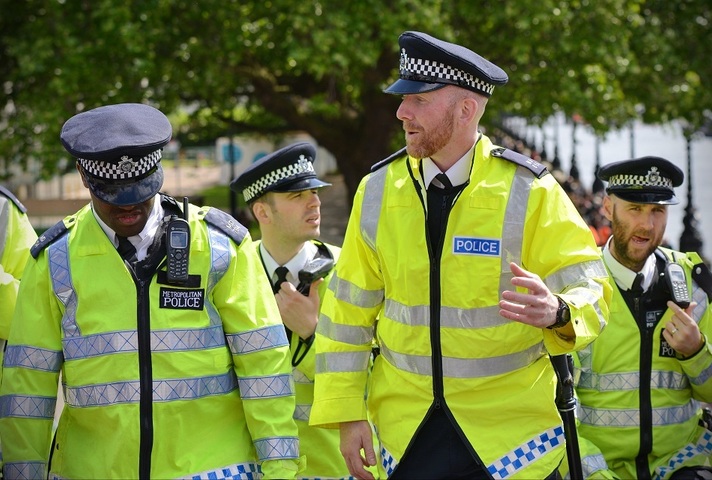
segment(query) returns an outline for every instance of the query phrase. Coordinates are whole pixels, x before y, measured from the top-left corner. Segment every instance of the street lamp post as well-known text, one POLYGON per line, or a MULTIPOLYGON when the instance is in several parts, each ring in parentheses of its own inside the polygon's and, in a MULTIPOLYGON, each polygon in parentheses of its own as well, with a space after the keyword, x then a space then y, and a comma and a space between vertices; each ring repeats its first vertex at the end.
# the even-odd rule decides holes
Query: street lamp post
POLYGON ((687 163, 687 204, 685 208, 685 214, 683 218, 683 224, 684 228, 680 238, 680 250, 684 252, 696 252, 702 255, 702 248, 703 244, 701 236, 697 227, 698 221, 693 203, 692 188, 692 159, 691 150, 692 134, 688 131, 684 131, 686 141, 687 163))

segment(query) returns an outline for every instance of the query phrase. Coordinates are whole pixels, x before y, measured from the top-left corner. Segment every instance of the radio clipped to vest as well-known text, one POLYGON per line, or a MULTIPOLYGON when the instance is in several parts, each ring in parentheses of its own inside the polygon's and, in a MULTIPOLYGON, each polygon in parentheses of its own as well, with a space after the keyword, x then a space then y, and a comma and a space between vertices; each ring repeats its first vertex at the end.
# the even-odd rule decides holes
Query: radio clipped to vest
POLYGON ((318 257, 307 264, 298 274, 299 280, 299 285, 297 286, 297 290, 306 296, 308 296, 310 287, 313 282, 328 275, 334 265, 334 262, 332 258, 322 257, 318 257))
POLYGON ((171 215, 166 228, 166 247, 167 279, 168 283, 180 285, 187 283, 189 276, 188 270, 189 264, 190 238, 190 228, 187 220, 188 216, 188 198, 184 196, 183 203, 183 218, 176 215, 171 215))

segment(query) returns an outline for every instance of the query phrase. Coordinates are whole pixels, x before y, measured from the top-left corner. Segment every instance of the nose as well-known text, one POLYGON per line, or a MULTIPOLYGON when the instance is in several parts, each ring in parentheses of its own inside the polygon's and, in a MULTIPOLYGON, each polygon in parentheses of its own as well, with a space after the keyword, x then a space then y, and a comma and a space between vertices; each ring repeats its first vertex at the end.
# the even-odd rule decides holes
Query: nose
POLYGON ((396 113, 397 118, 402 121, 411 120, 413 117, 411 112, 407 104, 408 97, 404 97, 399 106, 396 113))
POLYGON ((321 203, 319 195, 317 191, 313 191, 311 195, 308 203, 311 208, 320 207, 321 203))

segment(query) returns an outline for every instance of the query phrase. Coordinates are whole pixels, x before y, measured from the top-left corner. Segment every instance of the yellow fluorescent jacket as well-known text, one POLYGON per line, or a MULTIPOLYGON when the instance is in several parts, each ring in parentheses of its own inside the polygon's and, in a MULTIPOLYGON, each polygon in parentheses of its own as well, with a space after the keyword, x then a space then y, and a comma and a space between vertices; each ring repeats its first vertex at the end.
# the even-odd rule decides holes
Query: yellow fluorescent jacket
MULTIPOLYGON (((313 344, 302 360, 292 371, 295 383, 296 405, 294 417, 299 430, 299 442, 301 455, 306 458, 306 468, 299 473, 300 478, 349 478, 350 474, 340 450, 340 435, 338 430, 310 427, 308 423, 313 401, 314 391, 315 359, 315 349, 313 344)), ((299 357, 303 351, 304 346, 300 346, 299 336, 293 333, 290 348, 290 358, 299 357)), ((325 278, 319 287, 320 301, 324 296, 329 282, 333 274, 333 269, 325 278)), ((335 263, 339 261, 340 248, 329 244, 323 244, 330 252, 335 263)), ((259 241, 255 241, 255 250, 259 252, 259 241)))
POLYGON ((158 283, 156 273, 140 287, 87 206, 63 221, 69 230, 40 252, 37 259, 30 259, 20 290, 6 355, 5 377, 0 390, 0 432, 4 442, 5 478, 42 478, 51 460, 50 477, 79 478, 139 478, 139 460, 150 461, 150 478, 202 477, 221 478, 259 478, 258 467, 269 478, 293 478, 297 470, 298 447, 297 428, 292 419, 294 400, 286 340, 276 304, 248 235, 239 246, 222 231, 206 221, 210 208, 190 207, 191 240, 189 274, 199 276, 199 284, 192 289, 158 283), (66 403, 52 444, 52 426, 60 371, 66 403))
POLYGON ((364 400, 372 338, 375 332, 380 351, 368 382, 368 410, 381 444, 381 475, 387 477, 403 456, 430 406, 446 406, 493 478, 544 478, 555 469, 564 455, 562 422, 554 403, 555 375, 547 355, 568 353, 591 342, 605 325, 611 289, 592 234, 551 174, 538 178, 528 169, 489 154, 494 145, 483 135, 476 146, 470 181, 455 202, 445 231, 441 263, 435 264, 426 239, 426 193, 416 160, 403 156, 365 177, 356 193, 340 260, 326 296, 318 328, 315 395, 310 424, 326 426, 368 418, 364 400), (570 305, 575 338, 566 340, 553 331, 506 320, 498 314, 502 290, 512 289, 509 262, 515 262, 537 274, 570 305))
MULTIPOLYGON (((635 461, 641 446, 641 435, 652 440, 652 450, 646 457, 652 479, 667 479, 672 472, 687 465, 705 465, 712 456, 712 434, 697 423, 701 417, 700 402, 712 403, 712 349, 707 341, 700 352, 684 360, 676 359, 661 332, 672 316, 672 310, 666 309, 646 342, 650 351, 642 346, 640 330, 617 286, 614 286, 609 325, 596 341, 577 353, 576 361, 578 382, 576 390, 579 400, 579 438, 584 473, 587 477, 638 478, 635 461), (641 354, 652 360, 641 363, 641 354)), ((698 255, 675 252, 676 259, 686 270, 692 300, 697 303, 692 316, 706 338, 712 328, 712 311, 709 307, 710 300, 705 293, 691 278, 692 265, 701 262, 698 255)), ((666 252, 671 259, 671 250, 661 249, 666 252)))

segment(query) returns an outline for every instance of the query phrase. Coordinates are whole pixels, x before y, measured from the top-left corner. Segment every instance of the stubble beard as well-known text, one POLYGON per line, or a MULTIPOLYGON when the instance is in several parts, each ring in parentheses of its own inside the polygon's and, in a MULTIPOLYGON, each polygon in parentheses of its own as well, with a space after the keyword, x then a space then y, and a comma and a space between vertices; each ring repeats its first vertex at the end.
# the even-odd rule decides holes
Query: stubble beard
POLYGON ((406 134, 407 153, 414 158, 422 158, 431 157, 444 148, 450 141, 453 135, 454 123, 452 105, 444 116, 443 120, 436 128, 429 132, 422 131, 418 136, 419 140, 409 140, 406 134))

